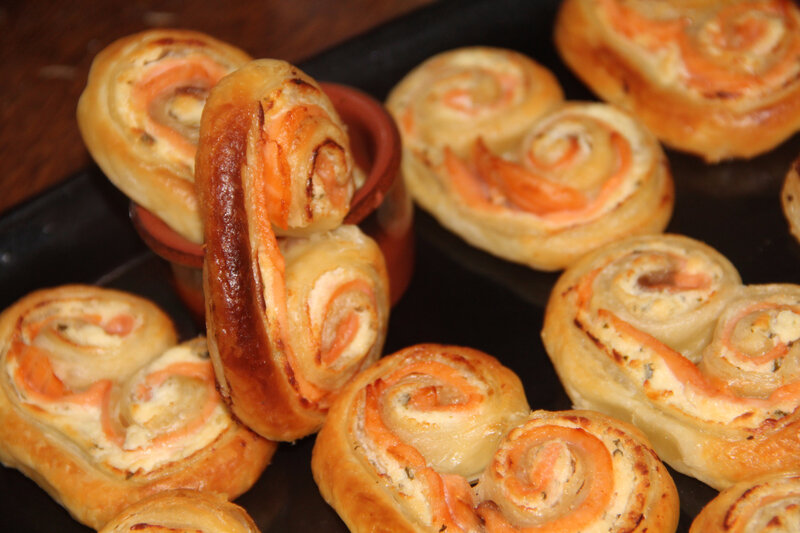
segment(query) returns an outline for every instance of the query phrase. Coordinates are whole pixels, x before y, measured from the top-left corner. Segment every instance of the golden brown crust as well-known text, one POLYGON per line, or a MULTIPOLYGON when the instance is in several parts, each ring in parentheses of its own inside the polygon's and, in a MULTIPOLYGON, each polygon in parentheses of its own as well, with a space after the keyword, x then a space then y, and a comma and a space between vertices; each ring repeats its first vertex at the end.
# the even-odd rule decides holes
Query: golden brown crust
POLYGON ((744 2, 662 2, 655 11, 647 2, 624 3, 617 0, 565 0, 556 19, 555 40, 562 58, 589 87, 603 99, 630 111, 668 145, 703 157, 710 162, 737 157, 749 158, 772 149, 800 129, 800 73, 796 66, 800 51, 800 10, 789 0, 764 0, 748 5, 744 2), (737 24, 748 25, 746 9, 753 9, 756 29, 749 37, 740 36, 739 41, 724 32, 736 32, 737 24))
POLYGON ((788 222, 789 228, 795 239, 800 240, 800 157, 792 163, 792 164, 786 175, 781 193, 781 203, 784 214, 788 222))
MULTIPOLYGON (((387 356, 362 373, 346 387, 331 409, 327 420, 317 437, 312 456, 312 471, 321 493, 352 531, 438 531, 444 521, 448 521, 448 531, 458 531, 459 503, 472 498, 456 490, 459 486, 468 488, 467 478, 474 479, 490 460, 495 447, 504 433, 529 412, 520 380, 495 359, 477 350, 454 346, 416 345, 387 356), (448 485, 451 500, 445 505, 440 491, 431 487, 449 480, 461 480, 448 485), (430 510, 430 506, 449 505, 452 517, 440 516, 430 510), (380 427, 386 427, 393 437, 379 437, 380 427), (385 439, 394 443, 393 452, 384 447, 385 439), (380 412, 380 421, 371 418, 376 409, 380 412), (473 393, 480 399, 466 400, 473 393), (444 413, 453 415, 449 421, 444 413)), ((470 506, 467 514, 474 520, 470 506)))
POLYGON ((0 378, 0 461, 32 478, 79 521, 98 529, 123 509, 150 494, 178 487, 216 491, 232 499, 248 489, 267 465, 276 447, 233 421, 213 391, 213 377, 208 360, 203 360, 204 342, 199 339, 173 347, 175 333, 169 319, 148 301, 125 293, 89 286, 66 286, 31 293, 0 315, 0 343, 3 369, 0 378), (174 397, 189 421, 177 423, 164 400, 174 397), (209 410, 196 411, 199 407, 175 396, 185 391, 209 410), (203 425, 192 425, 202 413, 209 413, 203 425), (133 366, 124 364, 129 358, 139 362, 133 366))
POLYGON ((338 389, 353 374, 379 357, 388 324, 388 278, 380 248, 355 226, 338 226, 346 214, 352 187, 352 160, 345 130, 332 106, 315 81, 287 62, 259 59, 224 79, 213 91, 203 115, 197 163, 197 181, 206 232, 204 279, 209 344, 219 383, 235 414, 261 435, 278 440, 293 440, 317 431, 338 389), (276 233, 307 235, 277 239, 276 233))
POLYGON ((510 432, 501 443, 490 466, 483 473, 475 488, 481 502, 477 509, 487 531, 628 531, 672 533, 676 530, 679 516, 678 494, 672 479, 643 434, 633 426, 594 411, 574 411, 555 412, 535 411, 525 421, 510 432))
POLYGON ((667 235, 627 239, 588 255, 564 273, 552 291, 547 307, 542 335, 546 349, 570 398, 577 407, 598 410, 634 424, 646 434, 661 458, 677 470, 697 478, 714 487, 722 489, 743 478, 790 467, 800 459, 796 436, 800 421, 800 399, 795 392, 799 376, 794 339, 800 336, 800 287, 786 284, 743 286, 734 267, 714 249, 686 237, 667 235))
POLYGON ((690 528, 690 533, 710 533, 727 532, 732 533, 766 531, 792 531, 797 527, 800 509, 800 475, 795 471, 788 471, 759 477, 740 482, 723 491, 706 505, 695 518, 690 528))
POLYGON ((469 243, 498 256, 546 271, 563 268, 591 249, 628 235, 661 232, 667 225, 674 203, 673 183, 665 155, 655 138, 627 113, 608 105, 582 102, 562 103, 560 89, 550 73, 527 57, 505 50, 478 47, 459 49, 435 56, 410 72, 392 92, 386 104, 399 123, 404 145, 402 172, 415 201, 469 243))
POLYGON ((146 498, 128 508, 105 525, 99 533, 120 533, 134 531, 140 532, 187 531, 202 533, 259 533, 259 529, 244 509, 218 494, 209 492, 180 489, 162 492, 146 498))
POLYGON ((221 77, 249 61, 250 57, 241 50, 199 32, 173 29, 156 29, 135 34, 115 41, 97 55, 93 62, 86 87, 79 100, 77 118, 84 141, 94 159, 110 180, 131 199, 154 213, 182 236, 194 242, 202 242, 202 231, 194 185, 194 159, 200 113, 209 90, 221 77))

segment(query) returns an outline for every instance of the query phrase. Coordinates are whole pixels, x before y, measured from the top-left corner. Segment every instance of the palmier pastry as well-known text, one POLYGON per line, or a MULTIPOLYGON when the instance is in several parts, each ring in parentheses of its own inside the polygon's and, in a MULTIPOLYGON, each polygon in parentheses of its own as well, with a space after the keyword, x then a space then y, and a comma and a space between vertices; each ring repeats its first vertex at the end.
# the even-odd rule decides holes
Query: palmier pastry
POLYGON ((543 337, 545 347, 571 400, 580 408, 592 408, 633 423, 646 433, 661 458, 676 469, 721 490, 744 478, 798 466, 800 459, 800 408, 800 290, 800 285, 779 284, 743 286, 734 267, 714 249, 686 237, 672 235, 631 238, 587 255, 565 272, 554 287, 546 309, 543 337))
POLYGON ((788 222, 789 228, 795 239, 800 240, 800 158, 798 158, 792 164, 785 178, 781 193, 781 201, 784 214, 788 222))
POLYGON ((312 456, 312 472, 322 494, 353 532, 469 531, 477 529, 478 520, 469 481, 476 479, 489 463, 498 443, 506 432, 530 413, 521 383, 514 373, 486 354, 469 348, 437 345, 415 345, 383 358, 348 384, 331 409, 328 417, 316 440, 312 456))
POLYGON ((259 533, 259 529, 244 509, 215 493, 176 489, 156 494, 146 498, 135 504, 107 523, 100 533, 128 533, 134 531, 140 533, 162 533, 166 531, 202 533, 259 533))
POLYGON ((111 181, 132 200, 151 211, 183 237, 197 243, 202 242, 203 236, 194 183, 195 156, 201 112, 210 89, 225 75, 249 61, 250 57, 243 51, 198 32, 172 29, 154 29, 122 38, 101 51, 93 61, 86 87, 79 101, 77 115, 80 132, 93 158, 111 181))
POLYGON ((271 459, 275 446, 234 421, 216 391, 212 366, 202 337, 175 346, 175 333, 171 321, 149 301, 121 292, 89 286, 74 285, 33 292, 0 314, 0 461, 32 478, 78 520, 97 529, 127 507, 145 496, 172 488, 204 488, 232 498, 249 489, 271 459))
POLYGON ((443 224, 471 244, 500 257, 544 270, 561 269, 592 248, 628 235, 663 231, 670 217, 674 201, 673 184, 665 157, 656 139, 627 114, 606 104, 576 103, 560 105, 561 91, 550 73, 526 57, 504 50, 467 48, 436 56, 413 71, 391 92, 387 105, 400 124, 404 144, 403 173, 414 200, 443 224))
POLYGON ((478 504, 477 511, 487 532, 535 531, 562 532, 589 531, 608 531, 675 532, 678 523, 679 511, 678 493, 672 479, 642 433, 630 425, 593 411, 567 411, 557 412, 535 411, 525 422, 511 431, 500 444, 489 467, 483 472, 476 486, 478 504))
POLYGON ((431 150, 443 150, 447 147, 460 157, 468 154, 479 134, 490 149, 500 152, 513 150, 528 130, 532 122, 563 101, 563 92, 556 78, 550 71, 527 56, 511 50, 486 47, 465 47, 441 53, 423 62, 404 77, 391 92, 387 101, 387 106, 396 119, 402 134, 404 147, 420 158, 431 150))
POLYGON ((800 473, 795 472, 782 472, 740 482, 723 491, 716 497, 697 515, 690 528, 690 533, 710 533, 789 532, 796 531, 800 522, 800 473))
POLYGON ((567 64, 600 98, 629 110, 669 146, 699 155, 710 162, 739 157, 748 158, 770 150, 800 129, 800 11, 792 0, 675 0, 664 2, 641 0, 564 0, 556 21, 555 38, 558 50, 567 64))
POLYGON ((294 440, 317 430, 340 386, 380 356, 388 320, 388 281, 384 259, 377 245, 355 226, 341 225, 352 189, 352 163, 344 128, 317 83, 287 62, 259 59, 224 79, 212 92, 203 115, 197 167, 198 190, 202 202, 206 236, 204 279, 207 329, 221 391, 229 401, 235 414, 258 433, 276 440, 294 440), (309 233, 307 237, 276 238, 276 233, 309 233))

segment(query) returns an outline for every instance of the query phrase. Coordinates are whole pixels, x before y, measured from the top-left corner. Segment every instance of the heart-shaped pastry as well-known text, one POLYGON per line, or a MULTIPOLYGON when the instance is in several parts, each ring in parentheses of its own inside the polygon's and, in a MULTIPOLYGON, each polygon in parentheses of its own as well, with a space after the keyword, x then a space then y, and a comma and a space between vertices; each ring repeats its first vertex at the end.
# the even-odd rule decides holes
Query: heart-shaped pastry
POLYGON ((542 336, 547 351, 570 398, 580 408, 595 409, 635 424, 647 435, 662 459, 678 470, 720 489, 746 478, 796 466, 800 460, 800 444, 796 438, 800 422, 800 292, 800 286, 789 284, 743 285, 733 265, 717 251, 689 237, 667 235, 630 238, 587 255, 564 273, 553 289, 547 306, 542 336))
POLYGON ((79 521, 98 529, 129 505, 148 495, 172 488, 203 488, 233 498, 250 488, 268 463, 277 445, 256 435, 233 419, 217 391, 205 340, 200 337, 177 345, 172 321, 149 300, 118 291, 91 286, 71 285, 33 292, 0 314, 0 460, 7 466, 15 467, 39 483, 79 521))
POLYGON ((511 50, 477 47, 457 49, 432 57, 410 72, 392 91, 386 105, 398 121, 404 145, 402 171, 412 197, 439 222, 471 244, 500 257, 543 270, 560 270, 591 249, 628 235, 663 231, 671 215, 674 201, 673 184, 666 158, 654 136, 628 114, 609 105, 579 102, 563 104, 561 90, 553 74, 527 57, 511 50))

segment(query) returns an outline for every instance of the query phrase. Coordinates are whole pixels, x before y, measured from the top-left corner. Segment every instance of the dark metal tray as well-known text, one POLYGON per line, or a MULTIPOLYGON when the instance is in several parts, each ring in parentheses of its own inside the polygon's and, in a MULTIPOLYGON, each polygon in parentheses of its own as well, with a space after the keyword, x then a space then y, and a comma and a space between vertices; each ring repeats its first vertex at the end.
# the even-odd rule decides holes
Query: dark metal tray
MULTIPOLYGON (((408 291, 393 311, 385 353, 423 341, 473 346, 495 356, 521 376, 532 408, 563 409, 570 405, 539 339, 546 299, 558 275, 541 273, 495 258, 468 246, 418 209, 415 222, 417 267, 408 291)), ((167 266, 144 247, 127 219, 127 200, 93 167, 0 218, 0 307, 4 308, 31 290, 71 282, 97 283, 132 291, 153 299, 172 314, 183 337, 193 336, 199 331, 169 285, 167 266)), ((415 12, 343 44, 299 65, 316 79, 358 86, 381 100, 404 73, 437 52, 464 45, 506 46, 526 53, 555 72, 570 100, 594 99, 561 63, 552 44, 552 26, 558 0, 446 0, 415 12)), ((676 211, 667 230, 704 240, 729 258, 737 267, 746 283, 787 282, 800 283, 800 247, 790 235, 781 211, 779 190, 789 165, 800 152, 800 136, 796 136, 774 151, 754 160, 708 165, 691 156, 668 152, 677 188, 676 211)), ((308 466, 314 437, 281 446, 257 485, 236 501, 250 512, 263 532, 347 531, 344 525, 319 495, 308 466)), ((88 532, 35 484, 13 469, 0 468, 0 532, 88 532)), ((681 531, 686 531, 693 517, 716 492, 694 479, 672 472, 681 496, 681 531)))

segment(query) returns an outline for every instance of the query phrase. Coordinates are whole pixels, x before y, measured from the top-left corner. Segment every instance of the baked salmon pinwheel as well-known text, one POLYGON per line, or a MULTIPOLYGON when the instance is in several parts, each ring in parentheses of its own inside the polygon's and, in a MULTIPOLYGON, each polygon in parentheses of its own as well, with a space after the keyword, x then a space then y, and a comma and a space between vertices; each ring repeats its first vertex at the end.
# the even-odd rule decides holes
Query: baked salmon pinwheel
POLYGON ((197 243, 202 242, 203 236, 194 183, 195 155, 201 114, 210 89, 225 75, 252 59, 243 51, 198 32, 172 29, 155 29, 119 39, 100 52, 93 61, 86 87, 79 100, 77 116, 81 134, 91 155, 110 180, 131 199, 152 212, 183 237, 197 243))
POLYGON ((695 518, 690 529, 690 533, 710 533, 787 532, 796 531, 800 522, 800 474, 793 472, 782 472, 740 482, 723 491, 708 504, 695 518))
POLYGON ((202 203, 206 235, 204 278, 207 329, 221 391, 241 420, 263 436, 278 440, 294 440, 317 430, 341 385, 380 356, 388 320, 388 280, 383 256, 375 243, 355 226, 341 225, 352 189, 352 165, 346 134, 327 98, 313 80, 286 62, 259 59, 224 79, 212 92, 203 115, 197 171, 198 189, 202 203), (308 233, 307 237, 276 238, 277 233, 308 233))
POLYGON ((181 489, 177 489, 159 493, 141 500, 127 509, 107 523, 100 533, 128 533, 132 531, 144 533, 161 533, 168 531, 202 533, 259 533, 258 527, 244 509, 215 493, 181 489))
POLYGON ((33 292, 0 314, 0 461, 32 478, 78 520, 97 529, 128 506, 146 496, 172 488, 203 488, 232 499, 250 488, 267 465, 276 447, 233 420, 216 390, 212 365, 202 337, 176 345, 172 322, 151 302, 122 292, 90 286, 72 285, 33 292))
POLYGON ((316 440, 312 456, 312 472, 323 496, 333 507, 352 531, 393 532, 432 531, 480 531, 471 484, 488 465, 499 442, 506 432, 530 414, 521 383, 514 373, 483 352, 463 347, 436 345, 415 345, 383 358, 348 384, 331 409, 328 417, 316 440))
POLYGON ((422 158, 431 150, 442 150, 447 147, 461 157, 469 152, 476 137, 480 135, 491 149, 501 151, 513 149, 528 130, 531 123, 558 104, 563 101, 563 92, 555 76, 547 69, 526 56, 511 50, 486 47, 465 47, 441 53, 428 59, 405 76, 392 91, 386 104, 397 121, 402 134, 405 149, 422 158))
POLYGON ((800 158, 798 158, 792 164, 785 177, 781 193, 781 203, 784 214, 788 222, 790 231, 795 238, 800 242, 800 158))
POLYGON ((546 309, 542 339, 568 394, 577 407, 595 409, 635 424, 647 434, 659 456, 674 468, 721 490, 744 478, 800 465, 800 391, 800 292, 800 286, 786 284, 742 285, 733 266, 717 252, 691 238, 672 236, 631 238, 591 253, 565 272, 554 288, 546 309))
POLYGON ((588 86, 603 99, 627 109, 642 120, 659 138, 672 147, 699 155, 711 163, 726 158, 751 157, 772 149, 800 129, 800 10, 792 0, 672 1, 654 3, 646 0, 565 0, 556 19, 555 40, 563 59, 588 86))
MULTIPOLYGON (((466 108, 464 102, 480 102, 482 85, 467 77, 475 49, 461 49, 430 60, 411 73, 395 88, 387 103, 401 126, 404 146, 403 173, 414 200, 445 226, 473 245, 498 256, 544 270, 562 269, 581 255, 602 244, 628 235, 662 231, 670 218, 674 201, 673 184, 665 157, 656 139, 627 114, 606 104, 576 103, 556 105, 558 101, 536 94, 536 113, 519 113, 511 103, 488 101, 486 111, 475 103, 466 108), (436 75, 451 83, 461 82, 454 72, 475 84, 475 95, 451 88, 446 92, 438 89, 436 75), (488 116, 493 120, 489 128, 484 123, 488 116)), ((519 91, 544 84, 531 74, 528 79, 517 80, 513 87, 519 91)), ((480 58, 494 54, 500 57, 510 52, 480 50, 480 58)), ((519 63, 533 61, 512 55, 519 63)), ((495 72, 500 88, 504 77, 495 72)))
POLYGON ((510 431, 500 444, 489 467, 484 471, 475 488, 480 503, 477 508, 486 532, 566 532, 589 531, 620 532, 674 532, 677 528, 679 513, 678 493, 672 479, 642 433, 630 425, 594 411, 534 411, 524 423, 510 431))

